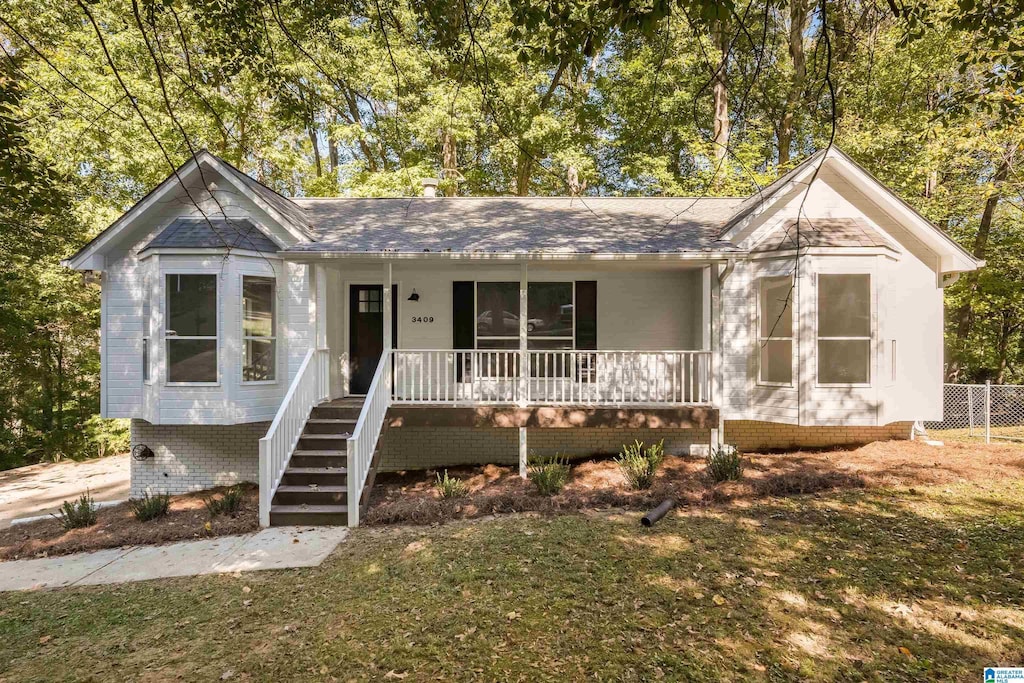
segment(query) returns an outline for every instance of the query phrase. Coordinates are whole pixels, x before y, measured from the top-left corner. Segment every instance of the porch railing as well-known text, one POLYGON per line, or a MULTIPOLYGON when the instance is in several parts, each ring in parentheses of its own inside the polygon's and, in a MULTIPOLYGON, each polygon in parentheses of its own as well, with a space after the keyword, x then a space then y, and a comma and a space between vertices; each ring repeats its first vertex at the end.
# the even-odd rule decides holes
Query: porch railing
POLYGON ((381 357, 366 395, 358 420, 347 442, 348 457, 347 468, 347 501, 349 526, 359 526, 359 504, 366 482, 375 449, 382 430, 386 414, 391 402, 391 388, 393 375, 393 364, 390 350, 386 350, 381 357))
POLYGON ((512 404, 640 405, 709 404, 711 400, 711 351, 628 351, 530 350, 524 355, 518 350, 403 350, 394 350, 393 403, 512 404))
POLYGON ((307 420, 313 408, 328 397, 330 380, 329 353, 327 349, 310 349, 303 360, 266 434, 259 442, 259 513, 261 526, 269 526, 271 502, 280 482, 292 453, 304 429, 307 420))

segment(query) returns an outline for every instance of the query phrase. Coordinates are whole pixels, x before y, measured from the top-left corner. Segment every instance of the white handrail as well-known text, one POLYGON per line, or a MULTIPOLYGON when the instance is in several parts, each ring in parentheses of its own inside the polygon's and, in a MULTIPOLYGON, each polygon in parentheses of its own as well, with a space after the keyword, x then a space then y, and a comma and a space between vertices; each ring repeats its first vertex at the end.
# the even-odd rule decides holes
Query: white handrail
POLYGON ((528 380, 520 384, 522 357, 518 350, 403 350, 394 350, 393 403, 400 403, 565 405, 707 405, 711 403, 712 351, 531 350, 526 353, 528 380))
POLYGON ((261 526, 269 526, 271 502, 283 476, 284 471, 314 407, 327 398, 329 393, 329 353, 327 349, 310 349, 304 358, 266 434, 259 442, 259 513, 261 526))
POLYGON ((357 422, 347 442, 348 459, 347 464, 347 482, 348 518, 349 526, 356 527, 359 523, 359 504, 388 409, 391 403, 391 392, 393 369, 391 350, 385 350, 382 354, 369 388, 357 422))

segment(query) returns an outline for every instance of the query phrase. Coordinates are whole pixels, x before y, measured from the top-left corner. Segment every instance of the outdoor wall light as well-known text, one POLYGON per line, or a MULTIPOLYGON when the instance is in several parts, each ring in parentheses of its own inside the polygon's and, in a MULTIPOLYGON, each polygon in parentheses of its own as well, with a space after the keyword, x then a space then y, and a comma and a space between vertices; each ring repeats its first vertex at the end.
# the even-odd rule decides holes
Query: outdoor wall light
POLYGON ((131 455, 134 460, 141 461, 154 458, 155 456, 154 452, 146 444, 137 444, 132 448, 131 455))
POLYGON ((420 300, 420 295, 416 292, 415 287, 412 292, 408 298, 408 301, 417 302, 420 300))

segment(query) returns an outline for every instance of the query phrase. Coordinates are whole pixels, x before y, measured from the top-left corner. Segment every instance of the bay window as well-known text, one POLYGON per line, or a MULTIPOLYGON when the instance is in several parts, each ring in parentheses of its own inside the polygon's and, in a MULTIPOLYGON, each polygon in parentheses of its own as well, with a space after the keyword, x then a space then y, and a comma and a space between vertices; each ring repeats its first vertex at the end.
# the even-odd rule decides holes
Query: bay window
POLYGON ((817 301, 817 375, 819 384, 869 384, 871 380, 871 283, 869 274, 818 274, 817 301))
POLYGON ((172 383, 216 383, 218 379, 218 335, 217 274, 166 274, 166 325, 165 334, 168 375, 167 380, 172 383))
POLYGON ((793 380, 793 326, 794 322, 792 306, 794 289, 792 276, 762 277, 759 284, 758 328, 759 360, 759 382, 774 385, 791 385, 793 380))
POLYGON ((275 299, 275 280, 270 277, 242 276, 242 382, 272 381, 276 379, 276 322, 275 299))

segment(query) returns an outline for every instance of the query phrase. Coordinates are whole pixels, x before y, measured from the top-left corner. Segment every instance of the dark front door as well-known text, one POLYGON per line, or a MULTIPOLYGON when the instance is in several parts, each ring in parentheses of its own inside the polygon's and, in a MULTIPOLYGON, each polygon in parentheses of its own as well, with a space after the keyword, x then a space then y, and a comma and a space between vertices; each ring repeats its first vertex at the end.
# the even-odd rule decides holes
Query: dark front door
MULTIPOLYGON (((351 285, 349 302, 350 320, 350 338, 349 342, 350 368, 350 394, 365 394, 368 390, 379 361, 383 348, 383 289, 381 285, 351 285)), ((392 329, 397 337, 397 307, 396 303, 397 286, 392 287, 392 329)))

